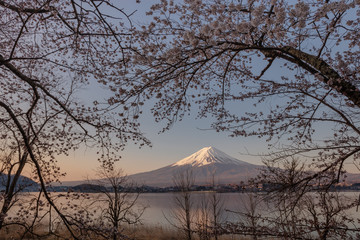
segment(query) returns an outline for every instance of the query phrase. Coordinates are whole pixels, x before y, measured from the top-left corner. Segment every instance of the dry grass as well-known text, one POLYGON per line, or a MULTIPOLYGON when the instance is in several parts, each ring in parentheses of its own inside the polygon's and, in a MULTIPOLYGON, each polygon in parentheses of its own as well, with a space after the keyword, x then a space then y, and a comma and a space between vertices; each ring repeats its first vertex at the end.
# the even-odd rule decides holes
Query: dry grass
MULTIPOLYGON (((155 226, 137 225, 125 229, 125 233, 130 237, 136 240, 181 240, 185 239, 182 232, 173 228, 161 226, 155 226)), ((40 227, 34 231, 39 236, 28 234, 23 238, 21 238, 24 231, 23 227, 17 226, 7 226, 0 230, 0 240, 23 239, 40 239, 47 240, 72 239, 69 233, 64 229, 58 229, 55 235, 48 235, 46 230, 46 226, 40 227)), ((235 235, 224 235, 219 237, 219 240, 245 240, 252 239, 243 236, 235 235)), ((199 238, 194 234, 194 240, 199 240, 199 238)), ((101 239, 94 237, 90 238, 93 240, 101 239)))
POLYGON ((179 239, 180 232, 176 230, 172 229, 168 227, 158 226, 148 226, 142 225, 144 226, 137 226, 130 228, 132 229, 127 229, 128 235, 129 235, 135 239, 140 240, 148 240, 152 239, 163 240, 175 240, 179 239))
POLYGON ((25 233, 25 229, 22 227, 17 225, 13 225, 11 226, 7 226, 3 227, 0 231, 0 240, 9 240, 14 239, 12 240, 21 239, 39 239, 46 240, 67 239, 71 239, 71 235, 68 233, 66 229, 59 228, 54 234, 49 234, 47 230, 46 232, 47 226, 39 226, 35 229, 33 231, 34 234, 29 233, 25 233))
MULTIPOLYGON (((128 232, 130 236, 137 240, 181 240, 185 239, 183 233, 179 230, 174 229, 174 228, 159 226, 137 226, 128 232)), ((250 239, 243 236, 235 235, 224 235, 217 238, 220 240, 246 240, 250 239)), ((194 240, 199 240, 199 238, 194 234, 194 240)))

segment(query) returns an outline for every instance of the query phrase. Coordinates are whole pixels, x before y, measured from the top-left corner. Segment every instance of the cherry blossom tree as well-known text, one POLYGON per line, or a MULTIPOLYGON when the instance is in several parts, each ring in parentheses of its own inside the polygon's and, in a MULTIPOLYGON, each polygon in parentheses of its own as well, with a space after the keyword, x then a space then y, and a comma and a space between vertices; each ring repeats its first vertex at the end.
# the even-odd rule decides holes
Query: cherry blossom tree
POLYGON ((16 193, 16 185, 20 175, 27 169, 36 177, 40 184, 45 197, 62 218, 66 227, 70 229, 69 224, 53 202, 46 190, 46 185, 50 182, 58 180, 63 174, 57 165, 56 156, 65 155, 83 145, 98 148, 99 159, 103 165, 110 165, 118 158, 113 156, 121 150, 129 140, 141 145, 150 143, 141 135, 137 121, 139 110, 135 107, 139 102, 130 103, 134 107, 130 111, 127 105, 113 100, 119 92, 111 86, 122 80, 122 76, 128 71, 128 57, 130 53, 132 37, 128 34, 132 30, 131 13, 127 13, 120 7, 116 5, 116 1, 70 0, 63 1, 55 0, 26 1, 22 0, 0 0, 0 123, 0 143, 2 155, 6 156, 1 161, 3 173, 13 175, 6 191, 2 193, 0 229, 5 219, 16 193), (83 88, 96 88, 97 94, 87 93, 83 88))
POLYGON ((183 232, 183 239, 191 240, 195 237, 193 237, 194 228, 193 230, 194 218, 194 202, 191 190, 195 182, 195 177, 194 177, 191 169, 188 168, 183 171, 175 173, 173 179, 174 186, 178 191, 174 197, 174 203, 175 207, 171 215, 174 219, 176 223, 172 223, 170 219, 167 221, 183 232))
POLYGON ((253 197, 249 200, 247 205, 252 207, 240 212, 236 212, 240 217, 240 221, 235 223, 228 223, 224 228, 224 233, 235 233, 239 235, 252 236, 252 239, 271 237, 286 239, 355 239, 359 237, 359 229, 356 225, 357 219, 354 219, 350 210, 356 203, 354 200, 336 192, 329 192, 321 191, 306 195, 299 200, 297 204, 293 206, 292 203, 298 195, 292 194, 286 198, 277 196, 276 198, 269 199, 267 208, 261 209, 261 215, 258 208, 264 203, 262 199, 265 195, 248 195, 253 197))
POLYGON ((197 111, 199 118, 213 118, 212 130, 227 131, 233 137, 257 137, 267 140, 269 152, 263 155, 268 166, 260 182, 282 187, 274 188, 284 196, 289 196, 289 191, 298 195, 285 203, 296 207, 305 195, 316 186, 318 190, 327 191, 346 177, 345 164, 352 164, 359 169, 360 139, 359 111, 360 101, 359 80, 360 54, 360 2, 355 0, 330 1, 326 0, 313 1, 307 0, 284 1, 280 0, 247 0, 231 1, 207 0, 181 1, 163 0, 158 4, 153 5, 148 14, 154 20, 135 32, 137 43, 133 48, 139 53, 132 58, 132 70, 128 76, 130 81, 116 86, 119 92, 125 93, 126 99, 154 100, 152 112, 156 120, 165 122, 164 130, 168 129, 178 120, 191 111, 197 111), (301 164, 290 166, 294 159, 299 159, 301 164))
POLYGON ((124 234, 124 225, 127 226, 141 224, 141 218, 147 206, 140 204, 138 200, 141 192, 141 187, 137 186, 135 183, 131 182, 121 169, 113 169, 99 168, 97 172, 98 181, 95 181, 98 186, 102 186, 104 189, 95 201, 101 205, 99 209, 100 211, 98 222, 108 223, 106 227, 102 229, 103 234, 107 234, 106 239, 111 239, 115 240, 120 239, 129 239, 129 237, 124 234))
POLYGON ((141 218, 146 208, 145 204, 140 203, 139 198, 142 188, 129 180, 127 176, 123 173, 122 169, 108 168, 102 166, 96 170, 95 179, 88 180, 87 189, 97 194, 86 194, 82 196, 78 193, 67 193, 68 201, 65 206, 64 212, 67 212, 67 217, 76 231, 80 233, 81 238, 98 239, 111 239, 115 240, 122 239, 132 239, 129 229, 131 226, 135 226, 142 223, 141 218))
POLYGON ((198 117, 210 117, 214 120, 211 128, 217 131, 228 131, 231 136, 238 137, 258 136, 267 140, 269 144, 269 157, 272 166, 278 167, 286 163, 288 156, 300 156, 306 164, 305 169, 317 169, 318 173, 314 173, 291 184, 298 186, 307 184, 313 179, 318 179, 324 185, 328 186, 341 181, 345 163, 353 163, 359 168, 359 119, 360 94, 358 82, 359 78, 359 1, 348 0, 340 1, 281 1, 265 0, 231 1, 202 0, 192 1, 163 1, 153 6, 147 14, 153 17, 153 21, 136 32, 138 41, 136 47, 138 54, 132 58, 133 68, 129 75, 131 81, 118 85, 117 89, 128 97, 132 95, 134 99, 156 99, 152 111, 156 121, 166 121, 165 130, 191 110, 198 110, 198 117))

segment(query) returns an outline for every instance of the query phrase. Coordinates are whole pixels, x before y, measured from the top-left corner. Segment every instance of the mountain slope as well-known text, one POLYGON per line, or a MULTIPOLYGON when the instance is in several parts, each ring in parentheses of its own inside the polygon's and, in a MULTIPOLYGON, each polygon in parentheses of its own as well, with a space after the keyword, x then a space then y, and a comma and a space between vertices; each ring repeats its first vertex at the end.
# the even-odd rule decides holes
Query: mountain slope
MULTIPOLYGON (((16 187, 16 190, 25 191, 37 191, 39 188, 38 184, 36 182, 29 178, 24 176, 19 176, 16 187)), ((2 174, 1 172, 0 177, 0 191, 5 191, 7 182, 8 180, 8 175, 2 174)), ((11 175, 10 178, 11 183, 13 181, 14 175, 11 175)))
POLYGON ((213 147, 205 147, 197 152, 169 166, 179 166, 190 165, 194 167, 206 166, 207 165, 219 163, 217 164, 224 164, 245 165, 251 165, 251 164, 234 158, 219 150, 213 147))
POLYGON ((147 172, 130 175, 129 178, 137 183, 152 186, 157 186, 161 187, 174 185, 172 181, 174 174, 178 173, 190 168, 195 178, 195 184, 206 184, 210 183, 213 173, 215 176, 215 181, 220 184, 233 183, 238 183, 241 181, 245 181, 257 175, 261 166, 252 164, 236 159, 213 147, 206 147, 191 155, 175 163, 159 169, 147 172))

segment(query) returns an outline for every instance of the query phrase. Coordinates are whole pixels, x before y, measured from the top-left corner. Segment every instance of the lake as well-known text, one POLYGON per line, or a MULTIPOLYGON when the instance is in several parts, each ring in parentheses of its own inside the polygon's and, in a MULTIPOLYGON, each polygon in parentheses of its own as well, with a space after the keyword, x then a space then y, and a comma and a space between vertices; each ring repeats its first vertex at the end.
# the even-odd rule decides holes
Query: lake
MULTIPOLYGON (((171 220, 175 208, 177 208, 174 199, 177 193, 147 193, 140 195, 139 203, 148 206, 143 215, 143 223, 151 225, 171 225, 168 220, 171 220)), ((243 216, 236 212, 248 212, 251 207, 249 203, 249 194, 245 193, 217 193, 218 197, 221 201, 223 210, 221 216, 222 221, 236 222, 243 219, 243 216)), ((212 193, 208 192, 193 192, 192 197, 194 201, 194 207, 195 211, 199 211, 201 207, 201 203, 205 197, 207 200, 212 193)), ((262 204, 258 204, 256 207, 256 211, 264 216, 273 212, 268 205, 262 204)), ((358 199, 360 192, 343 192, 341 194, 350 199, 358 199)), ((360 218, 360 212, 356 212, 356 206, 347 211, 349 217, 350 216, 360 218)))
MULTIPOLYGON (((154 225, 158 224, 163 225, 171 225, 168 220, 171 220, 174 211, 177 207, 174 199, 177 193, 147 193, 141 195, 139 201, 142 205, 148 206, 143 215, 143 222, 146 224, 154 225)), ((238 211, 236 212, 244 210, 244 194, 240 193, 217 193, 218 197, 222 204, 223 211, 221 216, 223 220, 236 221, 239 216, 238 215, 225 210, 238 211)), ((195 211, 199 211, 202 202, 204 198, 209 198, 212 193, 208 192, 193 192, 191 196, 193 198, 195 211)))
MULTIPOLYGON (((178 207, 175 203, 174 198, 178 193, 145 193, 140 195, 137 202, 139 206, 146 206, 145 212, 142 216, 142 222, 147 225, 152 225, 171 226, 175 221, 173 216, 178 207)), ((220 216, 222 222, 226 221, 235 222, 243 220, 243 216, 237 212, 247 212, 251 207, 249 199, 249 194, 245 193, 216 193, 217 198, 220 199, 221 205, 223 210, 220 216)), ((100 202, 93 203, 91 199, 98 197, 100 194, 93 193, 88 195, 90 199, 84 199, 80 198, 76 200, 72 199, 66 199, 63 193, 50 193, 54 196, 59 197, 56 201, 57 205, 61 206, 62 211, 70 214, 74 211, 71 205, 83 206, 86 210, 90 209, 89 204, 93 207, 99 206, 105 204, 100 202)), ((203 205, 204 199, 208 199, 215 193, 211 192, 194 192, 191 194, 195 215, 200 213, 203 205)), ((262 216, 266 216, 273 213, 271 207, 264 204, 257 204, 256 209, 257 213, 261 213, 262 216)), ((340 194, 351 199, 358 199, 359 195, 359 192, 344 192, 340 194)), ((351 216, 360 218, 360 212, 356 212, 356 206, 347 211, 347 216, 351 216)), ((16 206, 7 214, 11 217, 14 217, 19 212, 20 206, 16 206)), ((30 195, 24 193, 24 199, 30 199, 30 195)), ((43 211, 50 209, 48 207, 44 206, 43 211)), ((46 221, 49 217, 45 217, 42 221, 46 221)))

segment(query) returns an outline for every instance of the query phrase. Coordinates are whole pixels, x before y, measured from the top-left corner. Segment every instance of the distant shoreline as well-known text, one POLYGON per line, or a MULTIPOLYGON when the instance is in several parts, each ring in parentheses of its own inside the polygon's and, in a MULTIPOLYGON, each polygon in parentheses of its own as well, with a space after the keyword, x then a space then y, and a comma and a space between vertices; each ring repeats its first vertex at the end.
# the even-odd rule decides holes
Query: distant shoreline
MULTIPOLYGON (((195 185, 190 188, 192 192, 207 192, 229 193, 233 192, 236 193, 257 192, 261 192, 265 193, 270 192, 276 190, 276 186, 263 185, 258 187, 253 187, 244 185, 236 184, 221 184, 214 187, 207 185, 195 185)), ((51 186, 47 188, 47 192, 74 192, 89 193, 93 193, 112 192, 111 187, 107 187, 99 185, 93 184, 85 183, 80 185, 70 186, 65 185, 61 186, 51 186)), ((144 193, 159 193, 182 192, 179 188, 173 186, 165 187, 158 187, 148 186, 144 185, 130 188, 126 188, 122 190, 123 192, 144 193)), ((360 183, 354 183, 354 184, 343 186, 340 185, 331 187, 329 191, 351 192, 356 191, 354 192, 360 191, 360 183)), ((23 192, 36 192, 40 189, 38 185, 31 185, 23 189, 23 192)), ((314 186, 314 191, 318 190, 316 186, 314 186)))

